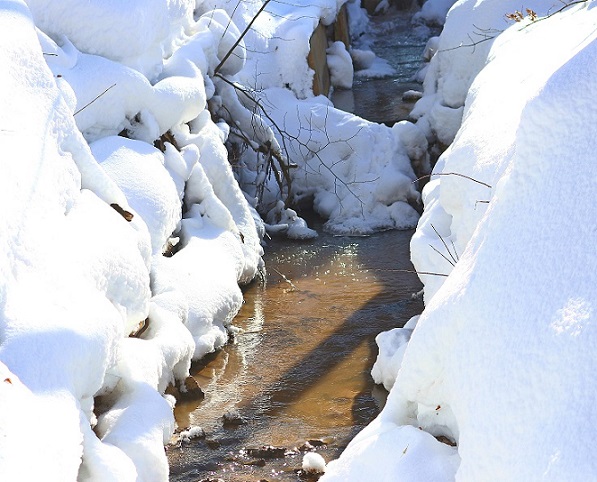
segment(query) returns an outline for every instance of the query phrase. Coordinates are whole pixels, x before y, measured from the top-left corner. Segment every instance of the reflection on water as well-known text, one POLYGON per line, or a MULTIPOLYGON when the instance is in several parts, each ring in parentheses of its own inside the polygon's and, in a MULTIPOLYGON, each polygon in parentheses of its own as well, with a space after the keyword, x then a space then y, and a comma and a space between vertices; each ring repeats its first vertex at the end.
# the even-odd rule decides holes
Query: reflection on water
POLYGON ((264 283, 254 283, 246 289, 244 306, 234 323, 243 330, 231 344, 196 367, 193 374, 205 392, 205 400, 177 405, 176 415, 179 426, 202 426, 207 433, 207 440, 197 440, 169 450, 172 481, 195 481, 210 477, 220 477, 227 481, 268 480, 298 480, 295 470, 302 464, 300 455, 267 461, 264 466, 246 465, 230 460, 244 448, 271 445, 292 449, 310 439, 324 440, 327 445, 317 450, 327 459, 336 458, 352 437, 377 415, 386 392, 374 386, 369 373, 377 352, 374 338, 380 331, 403 325, 409 318, 422 310, 421 303, 410 298, 421 287, 415 274, 395 270, 412 268, 409 261, 409 243, 412 232, 391 231, 368 237, 337 237, 324 234, 313 242, 272 241, 266 249, 267 276, 264 283), (222 414, 236 409, 246 423, 232 427, 223 427, 222 414))

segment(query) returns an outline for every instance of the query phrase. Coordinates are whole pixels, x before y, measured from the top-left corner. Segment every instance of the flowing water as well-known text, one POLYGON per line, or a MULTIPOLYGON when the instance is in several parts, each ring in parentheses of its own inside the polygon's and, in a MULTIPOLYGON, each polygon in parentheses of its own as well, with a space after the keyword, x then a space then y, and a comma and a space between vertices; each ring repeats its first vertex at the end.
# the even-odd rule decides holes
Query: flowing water
POLYGON ((401 326, 422 309, 422 303, 411 296, 422 288, 409 262, 409 244, 412 231, 390 231, 367 237, 341 237, 324 234, 312 242, 271 241, 266 249, 267 274, 264 281, 252 283, 245 291, 245 305, 233 324, 243 329, 232 343, 194 368, 193 375, 205 392, 205 399, 178 404, 175 413, 179 427, 201 426, 207 436, 169 448, 172 481, 195 481, 218 477, 228 481, 299 481, 302 453, 299 447, 309 441, 326 460, 336 458, 351 438, 377 415, 384 402, 386 392, 373 383, 369 372, 378 352, 373 338, 381 331, 401 326), (273 446, 282 449, 279 454, 251 452, 245 449, 273 446), (224 423, 223 416, 228 412, 234 414, 232 423, 224 423))
MULTIPOLYGON (((175 414, 179 427, 203 427, 205 436, 167 447, 172 482, 194 482, 220 479, 228 482, 311 480, 299 471, 305 450, 315 450, 327 460, 337 458, 350 440, 378 414, 385 401, 386 391, 374 384, 369 372, 378 352, 374 339, 379 332, 401 326, 411 317, 422 311, 422 303, 411 296, 422 288, 410 264, 409 243, 413 231, 390 231, 367 237, 340 237, 322 233, 320 224, 316 225, 321 237, 310 242, 270 241, 265 254, 267 274, 246 288, 244 306, 233 324, 242 329, 230 344, 193 367, 192 374, 206 395, 177 403, 175 414)), ((335 105, 372 121, 390 124, 406 117, 413 104, 402 102, 402 92, 421 87, 410 82, 419 66, 426 39, 410 31, 408 14, 395 12, 385 18, 373 20, 378 37, 373 49, 400 72, 395 78, 356 81, 352 91, 337 91, 333 98, 335 105)))
POLYGON ((415 75, 422 65, 422 57, 427 40, 433 35, 437 35, 439 30, 421 26, 414 28, 411 24, 412 13, 398 10, 390 10, 386 15, 371 17, 370 23, 371 31, 364 42, 366 47, 372 39, 370 47, 377 56, 387 60, 396 73, 386 78, 374 79, 355 77, 352 90, 335 90, 331 98, 335 107, 353 113, 370 121, 392 125, 398 121, 407 119, 410 112, 414 106, 414 100, 403 100, 403 93, 412 90, 422 92, 422 85, 414 81, 415 75))

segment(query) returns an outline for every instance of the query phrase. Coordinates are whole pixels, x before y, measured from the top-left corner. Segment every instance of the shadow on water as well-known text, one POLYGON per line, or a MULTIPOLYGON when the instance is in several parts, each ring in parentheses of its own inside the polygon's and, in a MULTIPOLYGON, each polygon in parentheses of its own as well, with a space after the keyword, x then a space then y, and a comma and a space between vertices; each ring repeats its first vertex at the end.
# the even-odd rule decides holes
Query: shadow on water
POLYGON ((316 449, 328 460, 337 457, 350 439, 377 415, 384 401, 385 392, 374 385, 369 373, 377 353, 374 337, 381 331, 401 326, 422 309, 422 304, 410 297, 422 287, 415 274, 396 271, 412 269, 409 258, 410 231, 390 231, 367 237, 339 237, 323 234, 313 242, 292 243, 274 240, 266 250, 267 282, 250 285, 245 294, 246 304, 234 323, 246 330, 237 336, 235 342, 195 367, 193 374, 206 393, 205 400, 180 404, 175 412, 180 426, 197 425, 206 429, 208 438, 185 443, 181 448, 169 448, 172 481, 196 481, 215 476, 227 481, 272 480, 284 481, 299 480, 295 470, 300 468, 302 456, 295 454, 280 459, 255 461, 239 460, 238 455, 243 448, 273 445, 290 449, 312 439, 326 444, 316 449), (221 416, 229 410, 236 410, 245 423, 224 427, 221 416))
MULTIPOLYGON (((205 399, 177 403, 175 413, 179 427, 200 426, 206 431, 206 438, 192 440, 168 449, 172 482, 196 482, 201 480, 250 481, 297 481, 303 454, 295 452, 281 458, 245 457, 243 449, 268 445, 291 449, 312 440, 326 460, 337 458, 348 442, 378 414, 385 401, 385 391, 374 384, 369 372, 378 353, 374 338, 379 332, 401 326, 423 309, 422 303, 410 297, 422 287, 416 275, 396 270, 411 270, 409 247, 412 231, 390 231, 367 237, 338 237, 322 233, 321 224, 313 223, 321 234, 317 240, 307 242, 271 241, 266 249, 267 276, 264 283, 254 283, 245 289, 245 305, 233 323, 243 330, 232 343, 194 366, 192 373, 205 393, 205 399), (221 417, 227 412, 237 412, 236 421, 242 423, 225 425, 221 417)), ((421 55, 430 32, 423 33, 412 30, 409 13, 395 12, 388 18, 374 19, 377 38, 373 50, 391 63, 398 73, 394 78, 357 80, 352 91, 336 91, 333 101, 336 106, 370 120, 390 124, 406 118, 413 104, 402 103, 402 92, 421 87, 410 80, 420 65, 421 55)))

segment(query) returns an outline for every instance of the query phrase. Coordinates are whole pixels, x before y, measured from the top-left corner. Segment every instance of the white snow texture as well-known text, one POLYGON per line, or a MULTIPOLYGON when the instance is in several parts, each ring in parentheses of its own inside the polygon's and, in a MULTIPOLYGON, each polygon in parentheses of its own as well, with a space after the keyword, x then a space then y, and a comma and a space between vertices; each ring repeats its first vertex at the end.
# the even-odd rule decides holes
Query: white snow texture
MULTIPOLYGON (((263 3, 220 0, 58 0, 0 0, 0 138, 2 142, 0 201, 3 206, 0 227, 0 480, 93 481, 167 481, 168 467, 164 449, 174 430, 173 397, 163 395, 169 383, 179 383, 188 377, 190 362, 226 344, 229 325, 243 302, 240 284, 252 281, 262 264, 261 242, 265 228, 255 208, 272 215, 270 229, 286 230, 288 237, 302 239, 317 236, 294 211, 279 204, 285 195, 314 199, 315 207, 329 219, 329 229, 345 232, 369 232, 388 227, 414 227, 419 216, 409 203, 417 199, 408 155, 398 132, 335 110, 326 99, 312 96, 312 73, 306 62, 310 35, 319 23, 332 24, 343 1, 318 0, 302 7, 273 1, 258 18, 252 31, 235 46, 237 39, 263 3), (260 147, 267 145, 297 167, 291 188, 272 185, 260 147), (240 133, 251 138, 235 172, 228 163, 227 138, 240 133), (232 85, 280 103, 267 114, 254 112, 255 103, 232 85), (282 154, 283 139, 267 117, 283 125, 296 137, 282 154), (219 114, 226 122, 213 123, 219 114), (260 185, 265 189, 257 204, 260 185)), ((329 55, 338 76, 352 72, 352 60, 346 49, 331 45, 329 55)))
MULTIPOLYGON (((418 271, 445 274, 449 277, 423 275, 426 306, 405 348, 407 334, 403 329, 379 336, 380 353, 373 376, 392 389, 382 414, 353 440, 339 460, 331 462, 322 481, 530 481, 594 481, 597 463, 593 454, 597 390, 595 386, 597 328, 595 323, 597 258, 596 175, 593 162, 596 147, 597 87, 594 80, 597 73, 597 12, 592 1, 569 7, 540 20, 524 19, 485 44, 442 52, 442 48, 457 45, 456 34, 464 39, 472 27, 493 28, 521 4, 499 0, 460 0, 450 11, 426 80, 425 95, 417 107, 423 121, 444 143, 455 139, 440 158, 423 193, 425 210, 411 244, 413 261, 418 271), (442 135, 440 110, 450 109, 445 130, 442 135)), ((545 15, 550 4, 528 2, 528 8, 537 8, 537 16, 545 15)))

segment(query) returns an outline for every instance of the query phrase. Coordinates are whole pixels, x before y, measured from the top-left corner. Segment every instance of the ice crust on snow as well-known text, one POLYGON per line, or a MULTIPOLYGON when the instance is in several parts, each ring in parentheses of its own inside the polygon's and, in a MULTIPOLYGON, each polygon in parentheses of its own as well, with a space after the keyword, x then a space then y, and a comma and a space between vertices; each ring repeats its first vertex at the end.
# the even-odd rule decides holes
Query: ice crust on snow
MULTIPOLYGON (((387 382, 397 373, 383 413, 354 439, 339 460, 330 463, 322 481, 349 480, 503 480, 585 480, 593 478, 597 468, 591 450, 595 439, 590 421, 594 419, 595 323, 595 213, 588 207, 596 202, 594 165, 595 69, 597 54, 596 16, 592 2, 567 9, 531 25, 528 19, 507 29, 472 58, 466 49, 454 50, 443 74, 431 71, 432 80, 446 87, 450 76, 459 71, 470 87, 463 103, 463 120, 453 142, 434 168, 435 175, 423 192, 425 210, 411 245, 416 270, 448 274, 447 278, 424 275, 426 306, 401 357, 399 331, 380 336, 380 356, 377 362, 377 380, 387 382), (453 266, 431 248, 430 244, 450 258, 448 249, 454 254, 453 266), (457 444, 454 448, 431 437, 443 435, 457 444), (487 183, 490 187, 450 173, 457 172, 487 183), (409 460, 408 453, 425 443, 425 448, 409 460)), ((444 32, 449 39, 455 32, 521 6, 492 0, 466 1, 457 2, 448 15, 444 32)))

